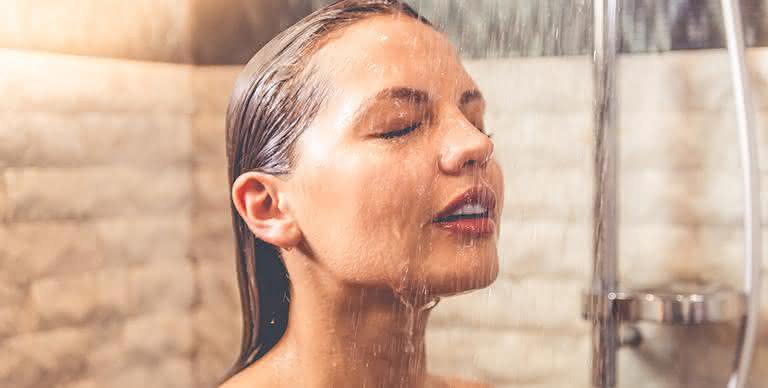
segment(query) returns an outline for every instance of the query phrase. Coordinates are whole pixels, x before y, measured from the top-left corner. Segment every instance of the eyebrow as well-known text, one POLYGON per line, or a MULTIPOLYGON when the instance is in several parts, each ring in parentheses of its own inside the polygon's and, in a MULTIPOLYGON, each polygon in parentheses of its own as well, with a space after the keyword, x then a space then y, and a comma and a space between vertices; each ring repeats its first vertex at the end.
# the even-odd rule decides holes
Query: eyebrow
POLYGON ((484 100, 484 98, 481 92, 477 89, 472 89, 464 92, 461 97, 459 101, 459 105, 464 105, 474 100, 484 100))
POLYGON ((428 94, 424 91, 410 88, 406 87, 394 87, 392 88, 388 88, 381 91, 375 95, 377 99, 389 98, 398 99, 407 99, 412 100, 417 103, 421 103, 428 102, 429 98, 428 94))
MULTIPOLYGON (((392 99, 401 100, 407 100, 419 104, 426 104, 430 99, 429 94, 425 91, 408 87, 391 87, 383 89, 371 97, 366 98, 354 115, 355 119, 352 122, 359 122, 370 107, 376 102, 380 100, 392 99)), ((459 105, 464 105, 475 100, 484 100, 482 93, 477 89, 471 89, 462 93, 459 99, 459 105)))

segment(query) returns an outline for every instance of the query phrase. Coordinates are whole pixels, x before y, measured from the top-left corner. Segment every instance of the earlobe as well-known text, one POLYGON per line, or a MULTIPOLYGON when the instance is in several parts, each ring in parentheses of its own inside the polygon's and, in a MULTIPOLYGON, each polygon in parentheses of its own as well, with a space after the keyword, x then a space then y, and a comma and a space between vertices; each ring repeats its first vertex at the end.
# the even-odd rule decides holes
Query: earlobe
POLYGON ((299 244, 301 234, 291 217, 282 217, 284 218, 272 220, 269 228, 262 228, 259 238, 273 245, 289 250, 293 247, 299 244))
POLYGON ((254 235, 266 242, 284 248, 294 246, 298 243, 300 233, 293 217, 282 209, 288 208, 281 201, 285 200, 284 196, 281 196, 279 184, 274 176, 258 172, 246 172, 239 176, 232 185, 232 200, 240 216, 254 235))

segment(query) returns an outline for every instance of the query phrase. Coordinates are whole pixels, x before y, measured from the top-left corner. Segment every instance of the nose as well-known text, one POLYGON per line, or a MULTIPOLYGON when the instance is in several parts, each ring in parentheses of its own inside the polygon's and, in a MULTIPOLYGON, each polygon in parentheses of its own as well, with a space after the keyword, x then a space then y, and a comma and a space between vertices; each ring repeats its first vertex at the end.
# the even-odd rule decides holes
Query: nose
POLYGON ((484 168, 491 159, 494 149, 494 145, 489 136, 477 128, 471 123, 464 118, 463 114, 459 114, 460 117, 453 118, 449 128, 448 133, 445 137, 439 161, 440 169, 448 174, 459 174, 464 167, 484 168))

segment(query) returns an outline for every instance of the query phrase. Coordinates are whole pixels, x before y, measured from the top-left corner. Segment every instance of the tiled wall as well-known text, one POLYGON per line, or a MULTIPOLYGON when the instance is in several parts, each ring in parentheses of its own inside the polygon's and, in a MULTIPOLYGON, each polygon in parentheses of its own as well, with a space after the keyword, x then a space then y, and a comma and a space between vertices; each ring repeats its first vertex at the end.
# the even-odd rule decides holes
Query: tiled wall
POLYGON ((190 67, 126 62, 0 50, 0 88, 3 92, 0 114, 0 215, 0 387, 58 387, 77 388, 153 386, 187 388, 193 385, 191 358, 198 352, 190 312, 199 292, 194 276, 197 269, 189 256, 192 176, 189 166, 192 154, 192 115, 194 111, 190 67))
MULTIPOLYGON (((239 346, 240 326, 227 198, 222 114, 238 67, 193 67, 7 51, 0 51, 0 181, 0 386, 88 388, 95 387, 210 387, 229 365, 239 346)), ((591 68, 588 57, 467 61, 467 66, 488 99, 487 127, 496 134, 496 159, 502 164, 506 182, 505 211, 499 248, 503 272, 490 288, 442 300, 433 313, 428 334, 429 364, 434 373, 465 375, 504 387, 588 387, 589 374, 589 325, 580 319, 579 295, 590 275, 592 172, 591 68)), ((620 68, 621 218, 620 265, 623 284, 643 284, 683 277, 708 276, 739 286, 742 245, 740 173, 727 61, 720 51, 624 56, 620 68)), ((622 387, 723 387, 732 356, 736 326, 726 324, 689 329, 642 326, 646 342, 638 349, 621 349, 619 381, 622 387)), ((764 111, 768 110, 768 50, 750 51, 762 150, 768 150, 764 111)), ((752 376, 753 388, 768 380, 768 313, 764 313, 752 376)))

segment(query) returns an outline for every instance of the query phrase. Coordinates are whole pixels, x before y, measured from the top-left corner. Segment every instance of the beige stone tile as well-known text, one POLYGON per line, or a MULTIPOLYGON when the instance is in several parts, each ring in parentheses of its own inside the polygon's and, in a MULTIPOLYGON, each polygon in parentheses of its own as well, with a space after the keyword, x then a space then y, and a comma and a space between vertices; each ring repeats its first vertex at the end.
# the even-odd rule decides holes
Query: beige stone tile
POLYGON ((11 307, 7 306, 2 306, 0 309, 0 340, 14 335, 21 331, 18 328, 17 317, 18 313, 21 309, 15 306, 11 307))
POLYGON ((187 65, 152 63, 119 60, 2 49, 0 53, 0 90, 13 92, 4 96, 0 111, 13 112, 134 112, 192 113, 194 106, 191 81, 192 67, 187 65))
POLYGON ((25 299, 25 295, 24 288, 5 282, 0 282, 0 302, 1 300, 0 306, 5 307, 18 307, 24 303, 25 299))
POLYGON ((74 385, 81 384, 87 387, 98 382, 93 379, 89 379, 86 377, 107 376, 113 376, 128 368, 133 364, 138 363, 139 359, 126 357, 126 345, 124 340, 123 331, 125 324, 125 318, 122 317, 109 323, 106 328, 102 327, 98 328, 104 332, 99 335, 99 341, 90 348, 88 352, 83 355, 88 369, 91 373, 83 374, 85 379, 78 382, 74 385))
POLYGON ((521 170, 513 172, 504 171, 505 177, 505 200, 503 214, 504 220, 523 221, 540 221, 544 220, 558 222, 584 221, 591 214, 592 188, 593 183, 591 174, 579 169, 568 168, 550 169, 521 170))
POLYGON ((219 381, 233 364, 239 354, 240 346, 241 325, 239 307, 235 310, 217 306, 211 303, 204 303, 193 313, 195 337, 197 347, 193 361, 195 368, 195 380, 202 386, 210 386, 219 381))
POLYGON ((580 301, 582 289, 587 285, 586 279, 571 279, 539 277, 531 277, 518 280, 500 278, 487 289, 477 290, 467 294, 444 298, 432 312, 430 322, 431 327, 466 327, 468 331, 476 327, 523 333, 545 333, 557 335, 582 335, 587 333, 588 325, 581 321, 580 301))
POLYGON ((231 212, 229 208, 223 208, 225 209, 196 212, 193 216, 192 221, 192 228, 193 238, 189 247, 191 255, 197 260, 203 261, 208 260, 218 263, 226 263, 227 266, 234 265, 235 260, 234 235, 232 229, 231 212))
POLYGON ((206 167, 194 169, 192 173, 194 186, 194 205, 195 211, 202 211, 222 209, 230 207, 230 200, 229 185, 226 166, 218 166, 206 167))
POLYGON ((177 309, 169 306, 161 311, 143 315, 126 320, 122 334, 122 340, 124 347, 123 356, 127 359, 160 361, 169 357, 181 357, 186 358, 190 356, 195 347, 193 332, 193 320, 184 309, 177 309))
POLYGON ((10 339, 16 336, 32 332, 38 329, 41 325, 41 317, 31 308, 29 299, 27 295, 28 291, 24 288, 24 294, 23 305, 3 304, 0 308, 0 340, 10 339))
POLYGON ((730 94, 730 80, 727 76, 727 58, 724 50, 698 50, 694 52, 677 52, 657 54, 640 54, 622 55, 619 61, 618 74, 618 93, 620 112, 628 111, 657 112, 700 110, 716 111, 732 100, 730 94))
POLYGON ((191 27, 194 3, 184 0, 138 0, 128 3, 91 0, 79 0, 74 3, 54 2, 50 3, 4 2, 5 11, 0 17, 0 46, 52 52, 68 52, 86 56, 121 57, 170 62, 181 61, 190 62, 192 48, 191 27))
POLYGON ((590 273, 592 234, 591 222, 569 223, 554 221, 502 221, 498 246, 501 273, 508 277, 515 278, 522 278, 532 276, 568 276, 574 278, 584 278, 590 273))
POLYGON ((28 166, 57 167, 113 164, 158 166, 183 165, 189 162, 192 150, 190 117, 182 114, 138 114, 86 112, 80 113, 32 112, 4 115, 0 121, 0 159, 8 166, 28 166))
MULTIPOLYGON (((653 112, 625 112, 620 117, 619 137, 622 172, 646 168, 661 168, 675 170, 702 168, 732 171, 735 175, 741 172, 740 160, 739 135, 732 107, 726 107, 723 112, 693 111, 653 112)), ((768 126, 766 126, 764 111, 757 111, 755 128, 757 132, 758 147, 757 151, 760 158, 760 170, 764 172, 768 171, 768 156, 761 150, 768 149, 768 126)))
POLYGON ((182 214, 189 210, 190 202, 189 192, 190 186, 189 173, 184 169, 172 168, 90 167, 84 168, 58 169, 54 168, 44 169, 36 168, 6 169, 4 174, 10 202, 10 218, 17 221, 30 220, 63 219, 87 217, 126 216, 157 214, 182 214))
MULTIPOLYGON (((732 82, 726 49, 682 51, 648 54, 623 54, 620 58, 618 70, 619 78, 619 105, 622 113, 630 111, 659 112, 703 111, 720 112, 731 108, 733 101, 732 82)), ((766 108, 765 90, 766 80, 764 63, 766 63, 766 49, 750 49, 747 53, 747 64, 750 74, 750 85, 755 91, 754 102, 756 107, 766 108)))
POLYGON ((575 56, 571 57, 507 58, 502 59, 464 60, 465 66, 478 85, 488 103, 488 113, 493 113, 499 110, 505 112, 542 112, 559 113, 591 111, 592 98, 591 65, 587 56, 575 56))
POLYGON ((768 107, 768 51, 764 48, 750 48, 746 54, 747 61, 746 65, 750 74, 750 87, 753 92, 753 102, 755 107, 764 110, 768 107))
POLYGON ((707 165, 723 166, 737 161, 725 156, 731 153, 718 152, 719 160, 713 160, 711 153, 715 151, 726 151, 727 147, 737 147, 736 131, 723 126, 723 115, 714 113, 692 112, 631 112, 624 113, 620 116, 619 141, 622 172, 646 168, 685 169, 698 168, 707 165), (728 131, 732 136, 728 137, 728 131))
MULTIPOLYGON (((216 312, 219 317, 223 315, 230 315, 237 318, 237 322, 239 322, 240 310, 240 301, 237 280, 237 274, 235 266, 235 261, 228 258, 225 260, 202 260, 197 263, 196 273, 197 275, 196 279, 198 290, 198 307, 205 310, 216 312)), ((234 326, 240 326, 239 323, 234 326)))
POLYGON ((128 304, 127 308, 132 314, 155 312, 170 309, 181 311, 190 309, 196 298, 194 266, 187 258, 165 258, 131 270, 127 272, 128 304))
POLYGON ((201 384, 212 383, 222 376, 232 364, 239 353, 240 337, 242 329, 239 294, 234 266, 234 260, 227 260, 223 263, 219 260, 206 260, 198 262, 197 271, 198 302, 192 315, 196 347, 194 362, 197 367, 196 374, 196 380, 201 384))
POLYGON ((193 159, 196 166, 204 168, 220 168, 226 176, 227 166, 226 147, 225 136, 226 138, 225 116, 222 114, 202 113, 194 116, 193 121, 193 142, 194 148, 193 159))
POLYGON ((212 354, 208 349, 201 349, 197 354, 193 362, 193 370, 195 386, 200 388, 217 387, 221 382, 229 368, 234 364, 234 360, 237 356, 237 352, 232 352, 226 356, 221 356, 216 354, 212 354))
POLYGON ((11 385, 21 387, 30 387, 37 382, 38 376, 42 371, 40 366, 26 362, 25 357, 18 352, 13 352, 2 345, 0 356, 0 383, 7 386, 11 385))
POLYGON ((4 169, 0 167, 0 224, 7 222, 10 215, 10 200, 8 197, 8 193, 6 181, 4 171, 4 169))
POLYGON ((710 224, 733 224, 741 222, 742 214, 740 176, 714 170, 699 170, 667 171, 654 169, 631 171, 623 175, 620 185, 620 216, 623 221, 630 223, 680 223, 695 224, 699 223, 710 224))
POLYGON ((486 126, 489 132, 494 133, 494 156, 501 164, 506 174, 516 174, 521 169, 554 168, 591 168, 593 140, 592 133, 591 114, 586 112, 570 113, 508 112, 501 109, 497 112, 486 115, 486 126))
POLYGON ((740 228, 733 226, 702 225, 696 226, 675 224, 622 225, 619 246, 619 266, 623 284, 627 285, 644 286, 681 279, 694 279, 698 278, 715 280, 734 286, 741 284, 742 236, 740 228))
POLYGON ((194 95, 196 112, 203 114, 212 114, 224 117, 229 99, 234 87, 236 78, 238 77, 244 66, 205 66, 195 67, 192 73, 192 87, 194 95))
POLYGON ((224 261, 218 260, 204 260, 198 262, 197 275, 197 284, 199 296, 199 301, 193 314, 195 342, 197 346, 194 359, 195 371, 195 379, 199 385, 208 386, 218 381, 232 364, 239 353, 241 326, 240 304, 233 258, 224 261))
POLYGON ((575 380, 587 381, 589 342, 586 336, 550 335, 540 335, 534 332, 505 331, 456 327, 454 328, 433 328, 426 331, 428 366, 435 374, 464 376, 488 382, 514 384, 535 381, 555 381, 567 375, 575 380))
POLYGON ((140 263, 147 263, 174 257, 181 257, 185 255, 190 243, 191 233, 188 216, 183 214, 178 214, 141 217, 111 218, 92 221, 93 230, 91 243, 98 242, 103 243, 105 260, 108 266, 122 266, 140 263))
POLYGON ((154 363, 148 363, 136 362, 112 373, 104 374, 94 373, 85 379, 75 382, 72 388, 82 388, 99 387, 122 388, 145 387, 182 388, 193 387, 193 371, 190 359, 176 357, 170 357, 154 363))
POLYGON ((73 382, 68 383, 65 385, 63 385, 63 388, 99 388, 99 382, 94 379, 90 378, 86 378, 81 380, 77 380, 73 382))
POLYGON ((145 386, 148 384, 157 384, 163 387, 172 388, 185 388, 193 386, 193 373, 191 361, 185 358, 169 358, 147 368, 145 374, 141 380, 144 384, 136 385, 129 381, 123 386, 126 388, 141 386, 145 386))
POLYGON ((95 331, 84 328, 67 327, 43 332, 30 333, 14 337, 3 342, 0 346, 0 376, 0 385, 27 388, 53 386, 65 382, 82 373, 86 364, 82 349, 87 349, 95 343, 97 336, 95 331))
POLYGON ((16 285, 10 282, 6 282, 0 281, 0 340, 10 337, 19 333, 26 332, 37 326, 36 318, 27 310, 27 291, 26 287, 16 285))
POLYGON ((237 310, 207 304, 202 306, 193 313, 194 331, 196 344, 200 352, 205 353, 205 357, 211 360, 215 360, 223 370, 232 363, 239 354, 242 324, 238 305, 237 310))
POLYGON ((90 320, 120 317, 130 312, 130 303, 127 276, 127 271, 123 269, 110 269, 83 273, 46 278, 34 281, 30 287, 30 303, 27 308, 33 309, 40 318, 42 327, 58 327, 69 324, 82 324, 90 320))
POLYGON ((49 221, 12 224, 0 227, 0 238, 5 243, 0 246, 0 278, 6 278, 9 283, 24 284, 36 278, 58 275, 74 274, 106 267, 122 267, 127 265, 157 260, 168 257, 182 257, 187 251, 190 237, 188 221, 182 216, 151 216, 135 218, 115 218, 92 221, 49 221))

